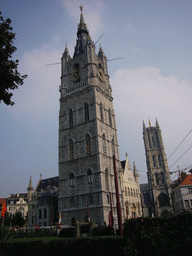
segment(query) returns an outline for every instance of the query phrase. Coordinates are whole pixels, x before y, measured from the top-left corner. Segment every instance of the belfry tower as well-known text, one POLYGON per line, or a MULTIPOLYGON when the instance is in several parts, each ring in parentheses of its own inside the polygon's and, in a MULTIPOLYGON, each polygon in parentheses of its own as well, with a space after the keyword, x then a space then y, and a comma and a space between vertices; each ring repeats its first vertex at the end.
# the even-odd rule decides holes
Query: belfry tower
POLYGON ((157 119, 156 122, 156 126, 152 128, 149 122, 150 127, 146 128, 143 121, 143 137, 144 141, 146 158, 148 182, 149 186, 151 200, 152 204, 150 209, 154 215, 159 216, 164 216, 168 214, 173 212, 171 198, 171 189, 170 184, 171 182, 170 175, 165 152, 163 142, 161 131, 157 119))
MULTIPOLYGON (((74 225, 76 221, 84 221, 89 217, 97 223, 109 223, 110 213, 110 191, 112 196, 112 203, 114 207, 113 216, 117 215, 116 210, 116 200, 114 179, 113 160, 112 156, 116 154, 116 162, 119 181, 121 174, 121 165, 119 159, 119 152, 115 116, 113 106, 113 101, 107 66, 107 59, 100 45, 98 54, 95 53, 95 45, 90 36, 82 13, 82 7, 81 7, 80 21, 77 31, 77 39, 73 57, 71 59, 66 45, 61 61, 62 66, 61 71, 60 102, 59 125, 59 208, 62 223, 68 225, 74 225)), ((121 184, 119 184, 121 202, 122 204, 121 184)))

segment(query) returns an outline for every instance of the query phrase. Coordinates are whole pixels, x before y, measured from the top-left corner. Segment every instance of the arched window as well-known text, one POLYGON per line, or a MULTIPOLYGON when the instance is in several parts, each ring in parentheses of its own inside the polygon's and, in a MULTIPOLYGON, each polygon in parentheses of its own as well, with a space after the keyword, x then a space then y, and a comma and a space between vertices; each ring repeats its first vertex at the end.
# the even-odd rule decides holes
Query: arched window
POLYGON ((70 160, 74 159, 74 146, 73 141, 71 138, 69 143, 70 149, 70 160))
POLYGON ((110 198, 108 194, 107 197, 107 204, 110 204, 110 198))
POLYGON ((86 145, 87 155, 91 155, 91 143, 90 136, 88 133, 86 136, 86 145))
POLYGON ((156 183, 156 185, 159 185, 159 180, 158 173, 155 173, 156 183))
POLYGON ((103 134, 102 137, 103 150, 103 154, 106 154, 106 141, 105 134, 103 134))
POLYGON ((87 173, 88 181, 88 185, 92 185, 92 172, 89 168, 87 173))
POLYGON ((105 172, 105 180, 106 186, 106 190, 109 191, 109 187, 108 178, 108 169, 106 169, 105 172))
POLYGON ((128 187, 128 195, 130 198, 130 189, 128 187))
POLYGON ((69 127, 72 127, 73 125, 73 112, 71 108, 69 110, 69 127))
POLYGON ((131 197, 133 197, 132 188, 131 189, 131 197))
POLYGON ((168 195, 162 192, 161 192, 159 196, 158 195, 159 206, 162 207, 170 206, 170 200, 168 195))
POLYGON ((125 196, 127 196, 127 188, 125 186, 125 196))
POLYGON ((162 166, 162 160, 161 155, 158 155, 158 158, 159 166, 162 166))
POLYGON ((115 155, 115 150, 114 137, 112 140, 112 155, 115 155))
POLYGON ((164 183, 164 174, 165 173, 161 172, 161 181, 163 185, 164 183))
POLYGON ((112 123, 111 114, 111 110, 109 108, 108 112, 109 116, 109 124, 112 128, 112 123))
POLYGON ((103 107, 101 102, 100 104, 100 118, 103 123, 103 107))
POLYGON ((154 136, 152 136, 152 141, 154 149, 156 146, 156 144, 154 136))
POLYGON ((85 120, 86 122, 89 121, 89 107, 87 101, 84 106, 85 114, 85 120))
POLYGON ((135 199, 135 189, 133 189, 133 196, 135 199))
POLYGON ((155 154, 154 156, 153 154, 153 163, 154 167, 157 167, 156 158, 155 154))
POLYGON ((70 187, 73 188, 74 188, 74 173, 70 173, 70 187))

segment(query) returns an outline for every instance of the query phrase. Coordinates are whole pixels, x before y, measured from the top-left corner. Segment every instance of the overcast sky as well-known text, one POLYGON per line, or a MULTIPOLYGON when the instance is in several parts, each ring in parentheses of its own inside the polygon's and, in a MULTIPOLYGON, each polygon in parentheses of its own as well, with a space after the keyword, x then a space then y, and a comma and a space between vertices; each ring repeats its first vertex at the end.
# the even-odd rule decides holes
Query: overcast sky
MULTIPOLYGON (((105 54, 108 60, 124 56, 124 59, 108 62, 108 69, 113 93, 121 161, 125 159, 125 153, 127 152, 130 163, 135 162, 140 175, 140 183, 147 182, 145 155, 142 133, 144 119, 147 128, 149 126, 148 117, 153 127, 157 118, 161 129, 166 153, 168 158, 183 139, 187 137, 178 149, 168 160, 170 171, 176 171, 178 166, 182 169, 192 164, 192 148, 188 149, 192 144, 192 95, 192 0, 186 0, 107 0, 99 1, 89 0, 85 1, 71 0, 40 0, 27 1, 23 0, 0 0, 2 17, 11 19, 13 30, 16 34, 15 44, 17 50, 13 57, 19 59, 19 73, 28 75, 23 86, 13 92, 15 106, 7 106, 1 101, 0 106, 0 120, 1 124, 0 141, 0 197, 8 197, 10 193, 16 193, 27 192, 30 175, 35 189, 41 173, 43 178, 58 176, 58 125, 59 105, 60 65, 45 66, 45 64, 59 63, 66 44, 72 57, 76 40, 76 34, 80 16, 79 6, 83 4, 83 15, 93 41, 96 42, 100 36, 104 34, 100 41, 105 54)), ((99 48, 99 43, 96 43, 96 53, 99 48)), ((171 175, 173 180, 177 175, 171 175)))

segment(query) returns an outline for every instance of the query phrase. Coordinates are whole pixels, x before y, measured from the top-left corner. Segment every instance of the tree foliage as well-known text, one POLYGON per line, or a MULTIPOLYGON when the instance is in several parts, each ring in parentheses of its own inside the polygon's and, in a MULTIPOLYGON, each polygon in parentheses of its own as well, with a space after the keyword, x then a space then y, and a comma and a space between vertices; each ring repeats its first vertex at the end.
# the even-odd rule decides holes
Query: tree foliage
POLYGON ((13 225, 16 225, 20 227, 24 226, 25 222, 25 220, 22 216, 21 212, 20 211, 16 211, 16 212, 13 218, 13 225))
POLYGON ((5 104, 9 105, 13 105, 15 104, 11 99, 11 98, 13 94, 9 91, 11 90, 18 89, 18 86, 23 84, 23 80, 28 76, 26 75, 21 76, 19 72, 18 71, 18 66, 19 62, 16 58, 16 61, 12 60, 12 54, 18 49, 13 45, 13 41, 15 38, 15 33, 12 32, 11 21, 8 17, 8 19, 4 20, 2 16, 0 11, 0 101, 1 103, 1 99, 5 104))

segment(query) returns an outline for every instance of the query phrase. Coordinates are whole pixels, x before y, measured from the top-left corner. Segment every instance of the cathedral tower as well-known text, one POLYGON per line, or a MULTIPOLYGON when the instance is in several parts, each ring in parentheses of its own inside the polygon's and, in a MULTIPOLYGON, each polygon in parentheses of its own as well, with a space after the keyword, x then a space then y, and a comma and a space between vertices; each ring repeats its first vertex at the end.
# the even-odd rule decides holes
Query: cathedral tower
MULTIPOLYGON (((117 215, 116 210, 116 200, 114 179, 113 160, 112 156, 116 154, 116 162, 118 175, 120 179, 122 169, 119 159, 119 152, 114 110, 107 66, 107 59, 100 45, 98 54, 95 53, 95 45, 90 36, 83 16, 81 7, 80 21, 77 31, 77 39, 73 57, 71 57, 66 46, 61 59, 62 66, 61 71, 60 102, 59 125, 59 210, 61 213, 61 220, 63 224, 70 225, 74 225, 76 221, 84 221, 89 214, 90 219, 98 223, 109 223, 110 201, 110 191, 112 195, 112 203, 114 207, 114 216, 117 215)), ((119 184, 120 196, 122 202, 121 189, 121 184, 119 184)))
POLYGON ((161 216, 166 215, 172 213, 171 192, 170 182, 171 183, 170 175, 165 152, 163 142, 161 131, 157 119, 155 127, 151 127, 146 128, 143 121, 143 136, 145 148, 146 160, 147 168, 148 172, 147 172, 149 188, 152 205, 151 206, 152 213, 157 216, 161 216))

